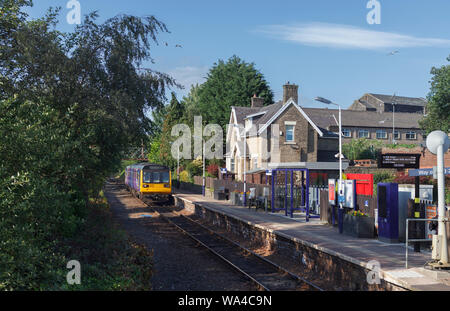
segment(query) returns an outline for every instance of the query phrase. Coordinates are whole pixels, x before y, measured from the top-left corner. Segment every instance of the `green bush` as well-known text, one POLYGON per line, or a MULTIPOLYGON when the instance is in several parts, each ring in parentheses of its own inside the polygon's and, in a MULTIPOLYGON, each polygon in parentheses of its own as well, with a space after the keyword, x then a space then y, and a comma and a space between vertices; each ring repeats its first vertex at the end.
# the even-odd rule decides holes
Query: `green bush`
POLYGON ((186 165, 186 168, 189 172, 191 177, 192 176, 202 176, 203 174, 203 165, 202 160, 203 159, 200 158, 196 159, 186 165))
POLYGON ((181 182, 185 182, 187 183, 192 182, 192 179, 188 171, 186 170, 185 170, 180 173, 180 180, 181 182))
POLYGON ((375 197, 377 194, 377 187, 378 183, 389 183, 394 181, 396 177, 395 175, 385 171, 380 171, 382 172, 377 172, 373 174, 374 182, 374 192, 373 190, 375 197))

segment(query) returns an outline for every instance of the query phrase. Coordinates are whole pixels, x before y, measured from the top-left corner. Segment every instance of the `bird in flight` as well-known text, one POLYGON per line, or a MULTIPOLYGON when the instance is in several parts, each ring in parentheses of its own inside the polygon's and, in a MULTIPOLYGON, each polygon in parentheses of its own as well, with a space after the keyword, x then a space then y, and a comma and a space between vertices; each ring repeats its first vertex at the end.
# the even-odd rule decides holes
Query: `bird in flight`
POLYGON ((394 50, 396 51, 393 51, 387 54, 389 56, 391 56, 400 52, 398 50, 394 50))

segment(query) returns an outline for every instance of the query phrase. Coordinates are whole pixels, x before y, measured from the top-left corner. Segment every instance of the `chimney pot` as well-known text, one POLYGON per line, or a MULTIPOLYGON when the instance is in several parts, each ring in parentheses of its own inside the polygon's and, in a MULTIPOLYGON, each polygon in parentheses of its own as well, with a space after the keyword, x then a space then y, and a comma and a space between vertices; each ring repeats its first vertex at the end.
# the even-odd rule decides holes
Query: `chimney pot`
POLYGON ((295 84, 290 84, 288 80, 288 83, 284 85, 283 86, 283 105, 286 104, 287 101, 292 98, 296 104, 300 104, 298 102, 298 88, 299 86, 295 84))
POLYGON ((251 108, 256 108, 263 107, 264 105, 264 99, 256 96, 256 94, 254 94, 254 95, 251 99, 251 108))

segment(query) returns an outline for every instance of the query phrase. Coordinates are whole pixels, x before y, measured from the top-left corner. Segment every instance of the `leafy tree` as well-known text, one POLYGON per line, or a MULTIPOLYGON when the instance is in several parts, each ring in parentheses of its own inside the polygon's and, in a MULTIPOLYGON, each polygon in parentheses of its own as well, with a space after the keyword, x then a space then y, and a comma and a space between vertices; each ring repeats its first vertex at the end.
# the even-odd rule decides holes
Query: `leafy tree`
POLYGON ((160 138, 160 142, 159 149, 160 149, 159 156, 159 161, 164 164, 172 168, 176 165, 176 160, 172 156, 171 149, 171 145, 174 140, 171 134, 172 128, 175 125, 179 123, 183 116, 184 110, 183 104, 178 101, 174 92, 172 92, 171 95, 172 97, 169 105, 167 108, 167 114, 164 121, 160 138))
POLYGON ((365 138, 360 138, 358 139, 353 139, 350 143, 343 144, 342 148, 342 152, 346 158, 350 160, 369 159, 377 159, 377 152, 380 147, 381 149, 382 143, 375 140, 369 140, 365 138))
MULTIPOLYGON (((427 134, 435 130, 441 130, 446 133, 450 133, 450 65, 446 65, 439 68, 433 67, 430 72, 433 76, 431 82, 431 88, 427 98, 428 100, 428 104, 426 108, 427 114, 420 122, 421 127, 425 130, 427 134)), ((450 56, 446 59, 450 62, 450 56)))
POLYGON ((200 87, 197 83, 196 85, 192 85, 189 93, 187 96, 183 97, 182 102, 184 106, 184 110, 185 109, 182 121, 187 124, 193 127, 194 116, 198 116, 202 114, 201 113, 199 109, 199 99, 200 87))
POLYGON ((95 22, 97 13, 89 14, 73 33, 63 33, 56 30, 58 10, 50 9, 44 18, 29 20, 22 8, 32 1, 18 0, 2 0, 0 11, 0 249, 0 289, 56 289, 65 282, 65 263, 66 244, 84 221, 90 197, 97 195, 106 178, 120 165, 120 153, 136 141, 140 141, 151 128, 152 121, 145 116, 147 111, 163 107, 165 88, 177 85, 169 76, 149 69, 139 69, 144 62, 151 61, 150 45, 157 42, 156 37, 159 32, 167 32, 166 26, 154 17, 139 18, 126 15, 116 16, 99 25, 95 22))
POLYGON ((224 128, 228 122, 231 110, 231 106, 251 106, 251 97, 255 94, 263 98, 266 105, 273 103, 273 94, 264 78, 263 74, 258 71, 253 63, 247 63, 236 56, 232 56, 227 62, 220 60, 209 71, 206 82, 201 85, 198 95, 198 110, 206 122, 218 124, 224 128))

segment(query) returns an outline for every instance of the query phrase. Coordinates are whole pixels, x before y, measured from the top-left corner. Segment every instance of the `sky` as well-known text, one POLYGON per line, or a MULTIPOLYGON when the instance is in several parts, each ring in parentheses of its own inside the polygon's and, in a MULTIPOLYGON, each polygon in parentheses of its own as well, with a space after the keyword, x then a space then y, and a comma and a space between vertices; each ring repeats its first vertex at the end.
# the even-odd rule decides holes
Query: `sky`
MULTIPOLYGON (((374 93, 414 97, 426 97, 430 88, 431 68, 449 64, 446 59, 450 54, 450 0, 378 0, 380 11, 378 23, 368 23, 373 20, 374 0, 294 0, 290 1, 242 0, 215 1, 193 0, 189 1, 173 0, 79 0, 82 15, 98 10, 100 22, 119 14, 142 16, 152 15, 166 24, 170 32, 159 36, 159 44, 152 47, 152 56, 155 63, 147 65, 156 70, 171 74, 185 89, 174 89, 179 99, 187 94, 192 84, 204 82, 208 71, 219 59, 226 60, 234 55, 255 66, 264 76, 273 92, 275 101, 282 99, 282 85, 289 81, 299 85, 300 105, 306 107, 325 107, 312 99, 318 96, 324 97, 346 108, 365 93, 374 93)), ((61 7, 59 30, 72 31, 75 25, 69 24, 66 17, 72 8, 65 8, 69 0, 34 0, 34 7, 27 9, 31 17, 41 17, 50 6, 61 7)))

